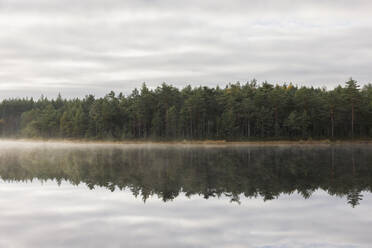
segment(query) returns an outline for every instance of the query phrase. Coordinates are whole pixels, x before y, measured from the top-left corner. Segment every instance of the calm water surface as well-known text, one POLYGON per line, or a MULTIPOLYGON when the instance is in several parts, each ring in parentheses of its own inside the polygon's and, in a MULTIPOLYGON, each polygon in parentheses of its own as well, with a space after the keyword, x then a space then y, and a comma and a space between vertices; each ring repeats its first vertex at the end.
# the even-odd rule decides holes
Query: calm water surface
POLYGON ((372 145, 276 146, 239 146, 95 145, 11 142, 2 141, 0 147, 0 247, 263 247, 341 247, 372 247, 372 196, 370 192, 372 183, 372 145))

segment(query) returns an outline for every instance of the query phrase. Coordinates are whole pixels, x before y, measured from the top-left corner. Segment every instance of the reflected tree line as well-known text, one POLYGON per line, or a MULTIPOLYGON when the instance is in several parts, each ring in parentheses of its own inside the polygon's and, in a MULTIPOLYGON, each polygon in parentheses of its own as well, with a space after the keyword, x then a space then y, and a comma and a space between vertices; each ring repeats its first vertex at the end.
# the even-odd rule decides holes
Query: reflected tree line
POLYGON ((4 150, 0 152, 0 178, 6 181, 21 181, 26 182, 38 179, 42 181, 55 180, 59 183, 67 181, 75 185, 86 184, 91 190, 98 186, 107 188, 112 191, 129 189, 137 197, 141 197, 144 201, 154 194, 165 201, 173 200, 182 193, 187 196, 200 195, 205 198, 227 196, 233 201, 239 202, 241 197, 261 197, 265 200, 272 200, 283 194, 290 194, 297 192, 305 198, 309 198, 315 190, 321 189, 332 195, 346 198, 349 204, 354 207, 359 204, 362 199, 362 191, 370 192, 372 183, 372 149, 364 146, 331 146, 315 147, 305 146, 293 147, 289 146, 281 147, 187 147, 178 147, 161 146, 156 148, 144 146, 135 146, 127 148, 102 148, 52 149, 4 150))

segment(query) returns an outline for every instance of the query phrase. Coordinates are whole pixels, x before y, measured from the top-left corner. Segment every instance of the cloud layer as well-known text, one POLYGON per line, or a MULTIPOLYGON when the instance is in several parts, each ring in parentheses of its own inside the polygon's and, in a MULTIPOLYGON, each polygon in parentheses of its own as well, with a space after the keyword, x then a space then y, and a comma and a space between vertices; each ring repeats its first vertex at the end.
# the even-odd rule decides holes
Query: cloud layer
POLYGON ((135 87, 139 87, 144 81, 153 88, 164 81, 181 87, 187 84, 213 86, 230 82, 250 80, 255 77, 260 81, 267 80, 271 83, 292 81, 299 84, 332 87, 347 80, 351 75, 361 83, 372 82, 372 16, 372 1, 292 1, 288 0, 278 1, 271 0, 255 1, 200 1, 142 0, 138 1, 58 0, 0 0, 0 97, 49 95, 54 96, 59 92, 66 96, 74 97, 92 93, 100 96, 112 89, 128 93, 135 87))

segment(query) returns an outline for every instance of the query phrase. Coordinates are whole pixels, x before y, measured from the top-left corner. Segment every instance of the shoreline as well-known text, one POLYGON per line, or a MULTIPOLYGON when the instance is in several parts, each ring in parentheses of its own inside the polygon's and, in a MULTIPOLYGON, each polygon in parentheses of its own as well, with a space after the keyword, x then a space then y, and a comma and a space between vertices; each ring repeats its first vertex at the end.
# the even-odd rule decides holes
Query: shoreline
POLYGON ((215 140, 194 140, 172 141, 161 141, 139 140, 110 141, 106 140, 95 140, 73 139, 37 139, 13 138, 15 139, 7 138, 0 138, 0 142, 23 143, 59 143, 70 144, 113 145, 180 145, 212 145, 223 146, 244 145, 248 146, 283 145, 336 145, 359 144, 372 144, 372 140, 333 140, 333 141, 325 139, 326 140, 298 140, 296 141, 292 140, 254 141, 237 141, 215 140))

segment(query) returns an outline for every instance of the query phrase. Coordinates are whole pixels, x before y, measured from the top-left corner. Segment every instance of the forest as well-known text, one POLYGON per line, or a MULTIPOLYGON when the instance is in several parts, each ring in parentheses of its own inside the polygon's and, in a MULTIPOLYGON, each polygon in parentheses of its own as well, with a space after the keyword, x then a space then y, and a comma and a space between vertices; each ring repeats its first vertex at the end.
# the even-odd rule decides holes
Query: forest
POLYGON ((196 87, 186 86, 182 90, 165 83, 154 89, 149 89, 144 82, 140 90, 134 89, 130 95, 118 94, 112 91, 103 97, 97 98, 90 94, 81 99, 63 99, 60 94, 56 99, 49 99, 43 96, 36 100, 29 98, 4 99, 0 104, 0 136, 8 138, 47 138, 110 140, 228 140, 321 139, 337 139, 368 138, 372 137, 372 85, 368 84, 361 87, 351 77, 347 82, 332 89, 309 87, 300 87, 293 84, 281 84, 259 83, 255 80, 242 84, 238 82, 224 87, 196 87))

